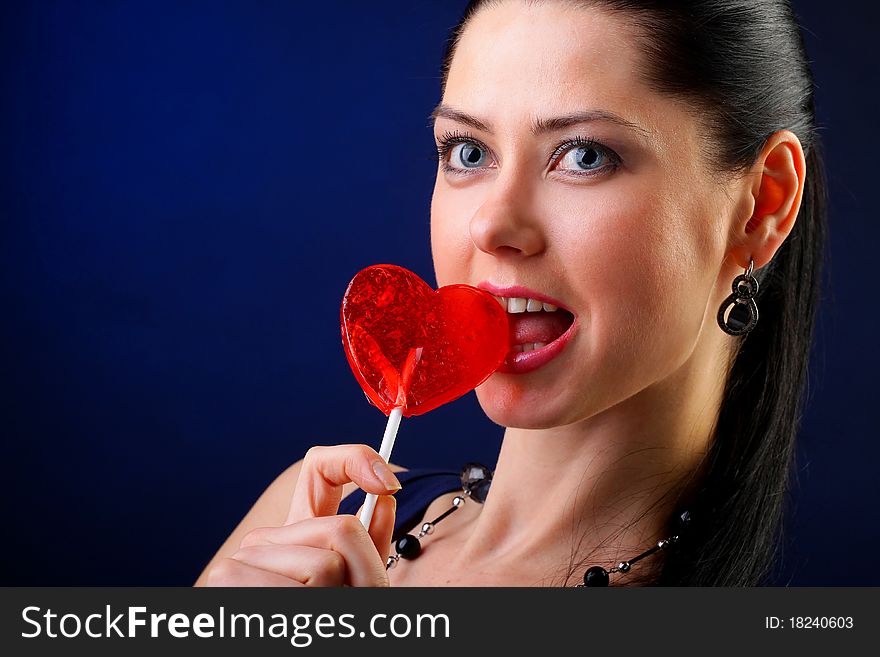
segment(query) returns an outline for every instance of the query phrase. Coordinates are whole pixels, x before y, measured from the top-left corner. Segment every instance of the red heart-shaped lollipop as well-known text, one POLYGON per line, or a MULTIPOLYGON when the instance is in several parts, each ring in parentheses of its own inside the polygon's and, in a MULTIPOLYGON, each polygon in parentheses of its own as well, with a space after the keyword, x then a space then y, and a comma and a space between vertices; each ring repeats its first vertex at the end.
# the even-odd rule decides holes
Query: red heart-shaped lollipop
POLYGON ((414 273, 394 265, 376 265, 364 269, 355 276, 346 290, 341 309, 342 338, 347 358, 357 379, 371 402, 388 415, 395 406, 402 406, 405 417, 420 415, 463 395, 487 379, 502 362, 509 349, 507 313, 488 292, 468 285, 449 285, 435 291, 414 273))

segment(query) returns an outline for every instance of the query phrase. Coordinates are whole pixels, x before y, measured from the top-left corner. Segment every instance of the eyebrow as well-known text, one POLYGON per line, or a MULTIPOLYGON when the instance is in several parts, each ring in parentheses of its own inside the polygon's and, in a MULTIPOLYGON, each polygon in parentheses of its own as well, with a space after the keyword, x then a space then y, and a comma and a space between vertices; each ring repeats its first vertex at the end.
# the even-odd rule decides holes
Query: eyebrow
MULTIPOLYGON (((590 109, 556 117, 535 119, 530 127, 531 133, 536 136, 546 133, 561 130, 581 123, 596 122, 608 122, 632 129, 646 137, 650 137, 650 132, 644 128, 610 111, 599 109, 590 109)), ((491 125, 459 109, 441 103, 431 112, 430 117, 432 124, 440 117, 446 118, 472 127, 483 132, 494 133, 491 125)))

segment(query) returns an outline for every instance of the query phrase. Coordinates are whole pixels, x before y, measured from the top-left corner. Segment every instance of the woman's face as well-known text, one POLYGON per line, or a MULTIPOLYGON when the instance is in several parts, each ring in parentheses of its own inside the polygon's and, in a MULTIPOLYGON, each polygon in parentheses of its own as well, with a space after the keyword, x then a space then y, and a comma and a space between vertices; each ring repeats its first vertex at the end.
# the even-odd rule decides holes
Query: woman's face
POLYGON ((652 90, 638 77, 642 66, 635 30, 621 17, 597 10, 546 3, 532 7, 514 0, 479 12, 467 26, 453 59, 434 131, 439 145, 445 143, 432 200, 432 248, 438 285, 466 283, 486 288, 501 296, 557 300, 568 312, 518 312, 517 301, 509 309, 514 347, 505 365, 476 390, 487 416, 506 427, 543 428, 569 424, 589 417, 652 386, 664 385, 692 356, 709 331, 721 333, 713 317, 729 283, 719 280, 733 204, 703 156, 696 117, 682 104, 652 90))

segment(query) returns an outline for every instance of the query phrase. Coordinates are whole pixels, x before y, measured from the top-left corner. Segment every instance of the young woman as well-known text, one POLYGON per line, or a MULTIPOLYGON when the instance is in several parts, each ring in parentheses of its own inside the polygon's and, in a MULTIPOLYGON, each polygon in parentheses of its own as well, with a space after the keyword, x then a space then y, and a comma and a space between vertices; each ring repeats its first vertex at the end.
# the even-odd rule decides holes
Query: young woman
MULTIPOLYGON (((815 125, 812 81, 799 29, 788 1, 700 0, 665 3, 629 0, 477 0, 470 3, 452 37, 444 63, 441 101, 433 114, 439 164, 432 206, 432 246, 438 285, 465 282, 491 291, 509 308, 514 346, 504 366, 476 390, 485 414, 507 429, 487 497, 478 496, 427 530, 418 558, 396 560, 392 536, 418 529, 467 496, 447 485, 395 527, 396 480, 375 451, 364 444, 315 447, 273 483, 211 561, 197 584, 266 586, 507 585, 753 585, 763 582, 776 548, 812 335, 825 229, 824 186, 815 125), (360 525, 349 494, 358 488, 381 495, 369 532, 360 525)), ((409 506, 407 485, 396 495, 409 506)))

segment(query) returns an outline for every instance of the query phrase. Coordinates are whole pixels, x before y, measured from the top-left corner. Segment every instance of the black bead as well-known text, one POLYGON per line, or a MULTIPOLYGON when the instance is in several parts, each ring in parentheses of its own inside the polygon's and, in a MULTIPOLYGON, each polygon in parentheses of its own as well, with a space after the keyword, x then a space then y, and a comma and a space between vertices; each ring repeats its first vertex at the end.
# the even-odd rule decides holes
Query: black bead
POLYGON ((476 484, 471 490, 471 497, 480 504, 484 503, 487 497, 491 484, 491 479, 487 479, 476 484))
POLYGON ((592 566, 584 573, 584 585, 588 587, 607 587, 609 583, 609 576, 607 571, 601 566, 592 566))
POLYGON ((419 556, 421 549, 420 542, 418 538, 410 534, 407 534, 397 540, 395 547, 402 558, 409 559, 414 559, 419 556))
POLYGON ((460 479, 463 489, 471 489, 479 483, 492 477, 492 471, 486 466, 479 463, 469 462, 463 466, 460 479))
POLYGON ((472 499, 479 503, 485 502, 491 483, 493 475, 492 471, 486 466, 481 463, 470 462, 464 465, 461 472, 461 483, 464 490, 469 492, 472 499))

